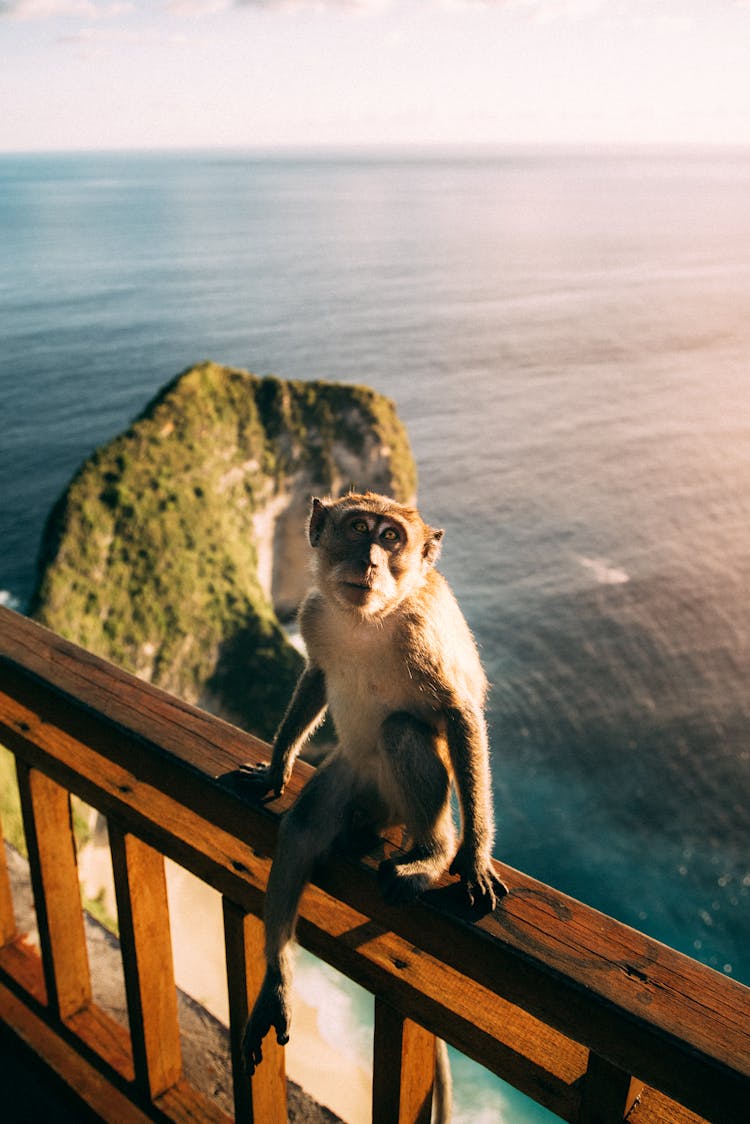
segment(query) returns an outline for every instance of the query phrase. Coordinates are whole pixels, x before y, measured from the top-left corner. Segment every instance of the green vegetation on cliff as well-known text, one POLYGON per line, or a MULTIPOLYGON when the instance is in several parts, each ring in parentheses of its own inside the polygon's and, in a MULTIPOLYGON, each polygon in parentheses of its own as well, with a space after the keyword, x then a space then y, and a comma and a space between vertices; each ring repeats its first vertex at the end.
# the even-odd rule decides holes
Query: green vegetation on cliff
MULTIPOLYGON (((368 388, 320 382, 290 382, 206 363, 184 372, 160 392, 128 430, 95 452, 83 465, 49 516, 42 544, 40 577, 32 611, 38 620, 73 641, 191 701, 207 706, 266 738, 272 735, 299 671, 301 657, 286 638, 270 600, 270 582, 262 577, 261 555, 271 566, 283 511, 293 509, 297 522, 312 493, 340 493, 350 487, 386 491, 405 501, 415 496, 416 474, 407 436, 391 402, 368 388)), ((285 553, 285 566, 306 566, 302 525, 298 545, 285 553)))

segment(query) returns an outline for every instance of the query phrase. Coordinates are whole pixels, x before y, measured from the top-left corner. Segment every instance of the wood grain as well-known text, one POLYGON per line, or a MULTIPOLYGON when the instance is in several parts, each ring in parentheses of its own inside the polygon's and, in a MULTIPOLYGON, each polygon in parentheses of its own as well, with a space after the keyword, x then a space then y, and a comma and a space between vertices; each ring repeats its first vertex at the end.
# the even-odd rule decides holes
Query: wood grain
POLYGON ((132 835, 110 824, 109 831, 115 886, 136 1083, 152 1099, 156 1099, 178 1082, 182 1073, 181 1051, 164 862, 162 855, 132 835))
POLYGON ((91 985, 69 796, 67 791, 42 772, 28 768, 24 762, 17 760, 17 776, 37 919, 47 992, 51 1006, 61 1020, 69 1019, 91 1001, 91 985))
POLYGON ((383 1001, 376 997, 375 1006, 373 1069, 373 1100, 372 1119, 387 1124, 430 1124, 435 1070, 436 1036, 400 1013, 383 1001))

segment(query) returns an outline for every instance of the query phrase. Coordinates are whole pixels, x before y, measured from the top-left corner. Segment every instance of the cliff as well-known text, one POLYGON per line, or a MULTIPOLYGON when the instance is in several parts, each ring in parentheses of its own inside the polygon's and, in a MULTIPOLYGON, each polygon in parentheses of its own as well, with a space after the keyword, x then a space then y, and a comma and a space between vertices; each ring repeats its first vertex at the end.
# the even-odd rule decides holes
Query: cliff
POLYGON ((308 552, 304 527, 311 494, 339 494, 351 487, 383 491, 407 502, 415 496, 416 474, 408 438, 391 401, 364 387, 320 382, 284 381, 206 362, 183 373, 162 390, 125 432, 95 452, 82 466, 48 517, 40 557, 40 574, 31 612, 41 623, 123 667, 266 738, 272 736, 300 668, 301 657, 287 639, 278 621, 292 617, 307 586, 308 552))

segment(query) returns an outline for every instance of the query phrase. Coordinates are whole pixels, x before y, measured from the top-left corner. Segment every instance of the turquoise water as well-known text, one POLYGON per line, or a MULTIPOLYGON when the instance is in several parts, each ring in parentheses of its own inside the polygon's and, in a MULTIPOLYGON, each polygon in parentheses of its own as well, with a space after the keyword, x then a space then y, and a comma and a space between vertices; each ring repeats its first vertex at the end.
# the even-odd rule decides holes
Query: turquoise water
MULTIPOLYGON (((0 371, 3 405, 0 451, 0 589, 22 606, 33 587, 34 561, 45 514, 84 456, 123 427, 173 374, 203 357, 292 378, 319 377, 369 383, 394 398, 410 432, 420 471, 420 502, 428 520, 446 527, 442 565, 478 638, 492 686, 489 708, 499 857, 735 977, 750 983, 750 765, 748 679, 750 544, 750 154, 537 152, 412 160, 364 155, 323 159, 218 154, 0 157, 0 371)), ((516 1105, 507 1119, 527 1119, 516 1105)))

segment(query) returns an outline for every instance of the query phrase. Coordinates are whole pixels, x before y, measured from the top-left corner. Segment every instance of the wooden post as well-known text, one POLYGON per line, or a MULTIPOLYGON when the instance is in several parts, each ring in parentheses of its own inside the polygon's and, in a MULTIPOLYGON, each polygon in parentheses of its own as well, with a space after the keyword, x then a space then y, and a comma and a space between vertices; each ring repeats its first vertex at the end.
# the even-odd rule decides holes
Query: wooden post
POLYGON ((223 906, 230 1021, 230 1032, 236 1120, 242 1124, 287 1124, 287 1097, 284 1048, 278 1045, 272 1032, 264 1041, 262 1062, 251 1079, 245 1074, 242 1058, 242 1038, 248 1015, 260 989, 264 972, 264 928, 262 920, 246 912, 224 897, 223 906))
POLYGON ((182 1063, 165 872, 163 856, 135 837, 110 823, 109 831, 128 1007, 136 1084, 153 1100, 177 1083, 181 1077, 182 1063))
POLYGON ((582 1094, 579 1124, 622 1124, 642 1087, 631 1076, 596 1054, 590 1053, 586 1074, 582 1077, 582 1094))
POLYGON ((17 760, 17 775, 39 934, 41 954, 49 1006, 60 1020, 67 1020, 91 1002, 91 986, 69 797, 68 792, 42 773, 17 760))
POLYGON ((7 865, 7 861, 2 829, 2 823, 0 820, 0 947, 10 943, 17 934, 11 885, 7 865))
POLYGON ((435 1036, 376 997, 375 1010, 372 1119, 379 1124, 429 1124, 431 1116, 432 1094, 435 1075, 435 1036))

